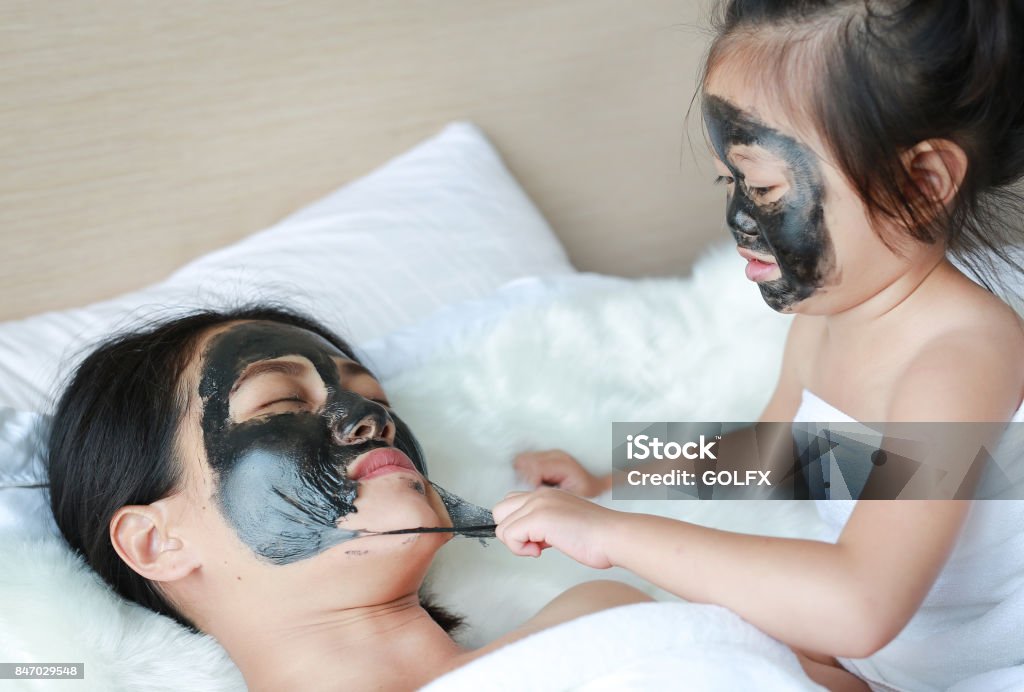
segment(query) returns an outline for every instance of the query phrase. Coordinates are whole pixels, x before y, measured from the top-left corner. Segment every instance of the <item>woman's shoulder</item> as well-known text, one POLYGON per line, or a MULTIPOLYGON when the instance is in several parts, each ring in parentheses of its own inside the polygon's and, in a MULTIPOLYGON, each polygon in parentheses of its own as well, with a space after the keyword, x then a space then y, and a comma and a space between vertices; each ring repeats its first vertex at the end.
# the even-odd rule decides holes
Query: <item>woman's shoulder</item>
POLYGON ((521 627, 517 631, 526 634, 548 628, 591 613, 624 605, 653 601, 651 597, 638 589, 625 583, 612 580, 596 580, 583 583, 570 588, 551 601, 521 627))
POLYGON ((625 583, 612 580, 596 580, 586 582, 570 588, 552 600, 535 615, 516 629, 475 652, 475 656, 479 656, 533 634, 589 614, 621 606, 654 601, 647 594, 625 583))

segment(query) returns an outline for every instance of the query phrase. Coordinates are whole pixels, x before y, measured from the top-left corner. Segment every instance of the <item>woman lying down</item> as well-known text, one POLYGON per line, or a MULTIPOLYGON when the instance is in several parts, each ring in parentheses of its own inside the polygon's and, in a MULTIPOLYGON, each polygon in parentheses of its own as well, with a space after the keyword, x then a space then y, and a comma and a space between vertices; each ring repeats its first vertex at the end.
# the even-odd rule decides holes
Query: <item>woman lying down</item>
POLYGON ((49 465, 52 510, 63 536, 120 595, 217 638, 239 668, 250 690, 308 689, 413 689, 515 640, 591 612, 650 599, 626 584, 595 582, 570 589, 513 632, 478 650, 464 650, 447 633, 460 621, 419 596, 424 576, 435 554, 453 533, 387 531, 489 524, 491 514, 429 483, 416 439, 390 408, 380 384, 356 359, 346 343, 312 320, 271 308, 252 308, 226 313, 200 313, 108 341, 82 362, 60 399, 52 425, 49 465))
POLYGON ((433 605, 421 593, 425 575, 437 551, 453 534, 494 535, 492 514, 429 482, 420 448, 410 430, 393 412, 379 383, 336 335, 310 319, 276 308, 254 307, 224 313, 203 312, 108 340, 81 363, 62 395, 50 426, 49 459, 51 505, 56 522, 67 541, 118 594, 217 639, 240 670, 249 690, 408 690, 429 684, 431 690, 528 689, 663 689, 685 679, 696 689, 816 690, 791 651, 722 607, 688 603, 656 603, 628 585, 607 581, 590 582, 567 590, 522 625, 478 650, 463 649, 449 635, 461 620, 433 605))

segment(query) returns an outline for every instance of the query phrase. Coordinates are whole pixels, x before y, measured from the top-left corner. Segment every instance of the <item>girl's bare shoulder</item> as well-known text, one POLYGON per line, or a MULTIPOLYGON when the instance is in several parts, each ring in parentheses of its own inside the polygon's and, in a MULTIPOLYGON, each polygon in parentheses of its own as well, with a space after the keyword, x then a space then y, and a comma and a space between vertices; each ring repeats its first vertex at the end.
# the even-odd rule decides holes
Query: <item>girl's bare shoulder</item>
POLYGON ((1011 373, 1016 370, 1024 379, 1024 321, 1010 306, 997 296, 957 271, 949 281, 949 290, 940 298, 933 301, 928 319, 933 322, 935 328, 927 331, 930 338, 921 345, 923 351, 949 349, 970 351, 977 355, 988 354, 1005 365, 1020 365, 1021 369, 1010 368, 1011 373))
POLYGON ((940 300, 935 300, 929 309, 924 311, 910 353, 897 379, 899 385, 893 393, 889 412, 899 420, 900 410, 931 411, 933 416, 947 415, 951 421, 960 417, 987 420, 1000 417, 1017 409, 1024 394, 1024 323, 1014 310, 999 298, 962 275, 951 279, 940 300))

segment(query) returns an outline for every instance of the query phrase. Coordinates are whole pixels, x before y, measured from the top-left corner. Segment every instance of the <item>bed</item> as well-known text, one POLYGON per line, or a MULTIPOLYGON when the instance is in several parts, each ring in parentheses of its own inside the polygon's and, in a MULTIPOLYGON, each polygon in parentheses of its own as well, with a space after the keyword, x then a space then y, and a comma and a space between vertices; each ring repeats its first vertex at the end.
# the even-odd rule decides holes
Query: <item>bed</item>
MULTIPOLYGON (((424 445, 432 479, 482 505, 494 505, 509 488, 522 487, 509 464, 516 451, 562 446, 598 470, 608 467, 608 424, 615 420, 754 419, 770 391, 788 319, 763 309, 757 290, 742 278, 727 245, 705 251, 689 277, 634 279, 574 270, 547 222, 515 180, 480 127, 457 121, 383 166, 241 241, 188 263, 158 284, 92 304, 0 323, 0 558, 8 567, 0 578, 0 643, 14 658, 83 660, 96 689, 175 689, 184 679, 192 689, 242 690, 240 675, 212 639, 188 634, 166 619, 120 601, 58 541, 46 506, 41 443, 52 395, 91 342, 137 323, 207 305, 230 305, 255 299, 282 301, 316 315, 356 344, 424 445), (760 357, 737 358, 737 331, 753 325, 767 336, 760 357), (657 392, 665 378, 686 385, 657 392)), ((459 641, 475 647, 506 633, 562 590, 598 575, 557 556, 546 556, 540 568, 475 540, 459 539, 444 548, 429 576, 430 591, 468 618, 459 641)), ((778 680, 773 689, 811 689, 792 653, 723 609, 680 618, 686 624, 651 631, 650 622, 669 622, 664 613, 633 622, 644 633, 677 643, 673 671, 653 671, 641 648, 621 660, 660 685, 682 671, 722 690, 738 684, 735 666, 720 664, 723 655, 741 667, 743 680, 778 680), (709 623, 717 623, 719 638, 707 639, 709 623)), ((743 529, 806 536, 814 531, 813 512, 800 504, 752 503, 738 511, 696 503, 619 501, 616 508, 662 513, 743 529)), ((514 648, 435 686, 444 691, 505 680, 511 689, 562 689, 569 684, 554 673, 578 668, 560 664, 539 682, 500 674, 529 650, 514 648)), ((572 625, 585 633, 620 632, 627 622, 605 618, 572 625)), ((636 679, 635 669, 598 669, 591 686, 636 679)), ((561 632, 561 641, 578 643, 575 655, 593 658, 579 632, 561 632)), ((671 600, 623 572, 617 575, 661 598, 671 600)), ((596 637, 595 647, 619 641, 596 637)), ((551 648, 529 639, 529 647, 551 648)))
MULTIPOLYGON (((92 342, 120 328, 195 306, 281 299, 312 313, 355 342, 422 439, 435 481, 485 505, 518 484, 508 460, 522 449, 562 446, 598 470, 607 466, 608 423, 613 420, 753 419, 769 394, 788 321, 764 309, 729 248, 721 246, 720 200, 696 120, 685 119, 707 35, 700 29, 705 3, 667 0, 578 2, 183 2, 157 6, 117 0, 85 8, 77 3, 9 3, 2 9, 6 107, 0 113, 3 148, 0 334, 0 560, 0 660, 86 660, 90 690, 243 689, 237 672, 216 643, 116 599, 54 538, 43 495, 38 436, 61 380, 92 342), (766 348, 755 358, 734 358, 737 329, 753 324, 765 335, 766 348), (444 442, 458 421, 485 409, 489 414, 457 454, 444 442), (388 294, 371 291, 384 268, 388 294), (431 403, 444 389, 444 415, 431 403)), ((471 623, 461 641, 478 645, 506 631, 562 589, 596 575, 553 555, 534 566, 473 540, 450 543, 430 576, 433 590, 471 623)), ((702 614, 672 629, 681 649, 706 653, 704 662, 654 672, 661 683, 684 672, 707 689, 735 689, 742 679, 773 680, 770 689, 813 689, 787 650, 727 613, 702 614), (749 656, 744 679, 720 661, 742 641, 749 656), (714 621, 721 624, 720 651, 695 649, 714 621)), ((794 503, 745 503, 728 511, 694 503, 634 501, 617 507, 664 513, 727 528, 796 536, 818 535, 814 511, 794 503)), ((636 670, 614 670, 588 681, 591 690, 642 683, 636 670)), ((491 669, 450 680, 436 689, 478 689, 499 671, 491 669)), ((551 678, 529 681, 534 689, 565 687, 551 678)), ((525 682, 505 677, 510 690, 525 682)))

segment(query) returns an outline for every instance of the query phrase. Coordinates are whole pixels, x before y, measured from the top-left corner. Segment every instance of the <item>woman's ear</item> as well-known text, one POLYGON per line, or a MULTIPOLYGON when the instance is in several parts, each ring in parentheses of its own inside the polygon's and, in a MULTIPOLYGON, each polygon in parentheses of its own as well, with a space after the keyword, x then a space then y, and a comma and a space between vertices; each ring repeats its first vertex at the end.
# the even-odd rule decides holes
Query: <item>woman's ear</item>
POLYGON ((121 507, 110 521, 110 538, 117 553, 128 566, 143 577, 152 581, 169 582, 183 578, 201 565, 191 545, 176 536, 165 504, 161 501, 148 505, 132 505, 121 507))
POLYGON ((951 202, 962 184, 967 171, 968 163, 966 154, 958 145, 948 140, 934 139, 919 143, 904 154, 904 163, 912 184, 910 189, 906 191, 910 199, 924 202, 926 206, 945 206, 951 202))

